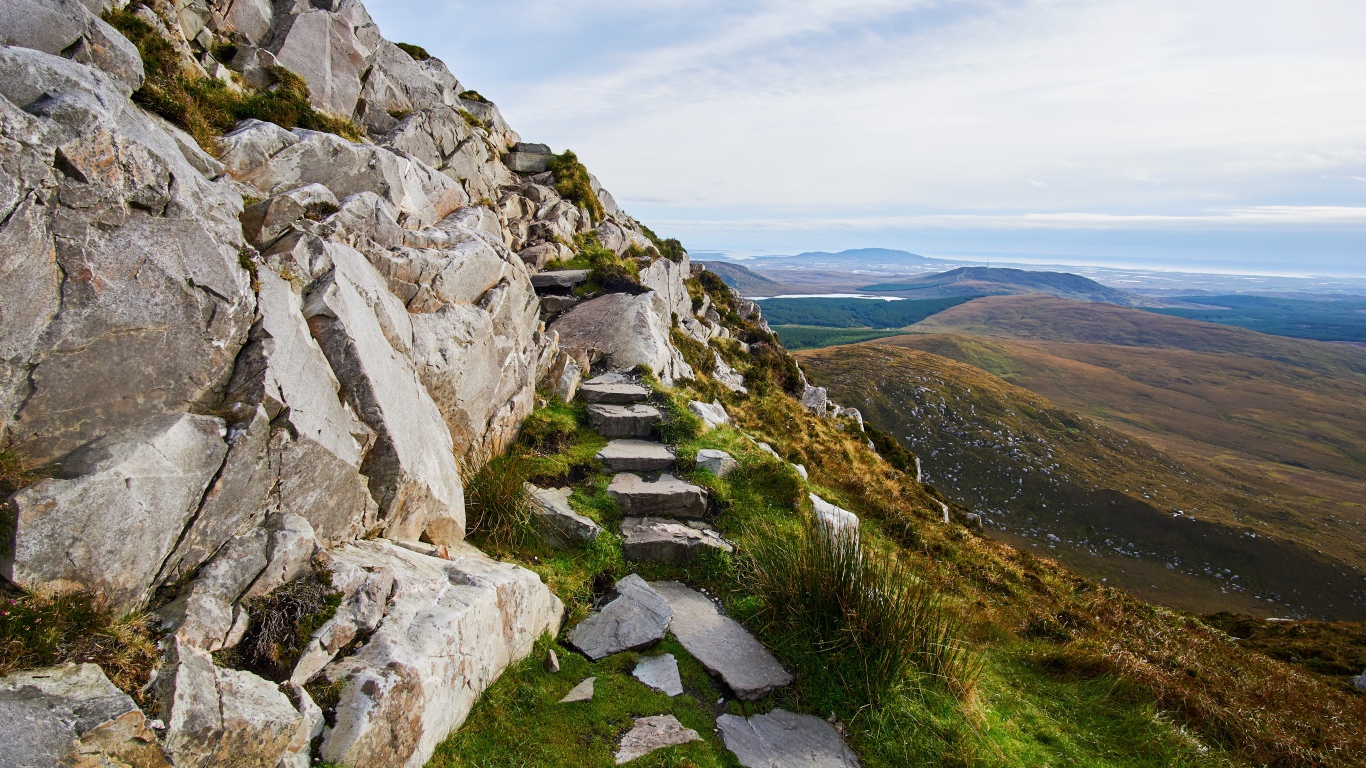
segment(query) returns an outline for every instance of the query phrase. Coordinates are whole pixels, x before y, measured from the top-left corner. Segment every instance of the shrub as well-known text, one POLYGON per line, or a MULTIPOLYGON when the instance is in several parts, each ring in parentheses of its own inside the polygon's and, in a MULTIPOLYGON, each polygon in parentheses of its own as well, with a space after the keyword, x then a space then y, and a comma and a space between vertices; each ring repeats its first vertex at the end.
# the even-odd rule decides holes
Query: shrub
POLYGON ((233 648, 218 652, 215 656, 222 665, 248 670, 281 683, 288 678, 314 632, 334 615, 344 595, 333 589, 330 571, 315 568, 267 595, 246 600, 242 603, 250 618, 250 625, 241 642, 233 648))
POLYGON ((555 189, 561 197, 574 203, 587 210, 593 223, 597 224, 605 218, 605 209, 593 190, 587 169, 579 161, 573 152, 568 150, 562 154, 553 156, 549 164, 549 169, 553 174, 556 182, 555 189))
POLYGON ((601 246, 591 245, 582 250, 580 255, 587 260, 590 266, 590 282, 610 292, 641 293, 643 289, 639 282, 639 266, 636 261, 620 256, 601 246))
POLYGON ((200 77, 185 69, 175 47, 129 9, 107 13, 105 19, 138 47, 144 65, 145 81, 133 97, 135 101, 188 131, 202 147, 212 151, 217 138, 244 119, 253 118, 275 123, 287 129, 298 127, 337 134, 353 141, 361 141, 362 133, 351 121, 319 112, 310 105, 308 89, 303 79, 283 67, 272 67, 268 70, 275 83, 267 90, 235 91, 217 79, 200 77))
POLYGON ((515 448, 505 454, 467 459, 463 470, 468 534, 472 540, 501 549, 529 546, 540 540, 534 523, 531 498, 525 486, 532 470, 525 451, 515 448))
POLYGON ((491 102, 476 91, 474 90, 464 90, 458 94, 458 98, 464 100, 473 101, 486 104, 491 102))
MULTIPOLYGON (((432 58, 428 52, 420 46, 396 41, 395 46, 401 49, 416 61, 425 61, 432 58)), ((462 92, 460 98, 466 98, 462 92)))
POLYGON ((76 592, 45 596, 15 591, 0 592, 0 677, 21 669, 45 667, 67 662, 93 662, 99 665, 115 685, 135 698, 140 704, 147 703, 143 688, 149 679, 158 657, 158 650, 145 617, 139 614, 117 617, 110 611, 99 606, 88 593, 76 592))
POLYGON ((771 627, 790 634, 833 665, 856 673, 842 675, 845 688, 876 703, 891 693, 917 671, 938 680, 963 699, 972 694, 983 661, 961 641, 959 624, 943 607, 938 597, 897 558, 865 549, 856 533, 834 530, 814 520, 805 519, 795 536, 772 533, 759 537, 750 550, 747 567, 749 582, 764 602, 757 617, 771 627))
POLYGON ((802 377, 796 362, 789 354, 774 342, 760 342, 751 344, 749 366, 744 375, 746 386, 760 394, 775 387, 793 396, 800 396, 802 389, 802 377))
POLYGON ((687 253, 679 240, 674 238, 664 239, 659 238, 649 227, 641 224, 641 229, 649 240, 654 244, 663 257, 675 262, 680 262, 687 253))

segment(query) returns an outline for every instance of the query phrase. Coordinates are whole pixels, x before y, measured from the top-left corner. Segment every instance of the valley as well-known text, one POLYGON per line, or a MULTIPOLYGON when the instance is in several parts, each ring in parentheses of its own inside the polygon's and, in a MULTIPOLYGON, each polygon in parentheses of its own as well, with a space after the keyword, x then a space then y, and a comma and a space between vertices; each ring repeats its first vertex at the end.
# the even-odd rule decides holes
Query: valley
POLYGON ((872 424, 890 431, 923 457, 927 481, 989 518, 994 536, 1044 549, 1068 564, 1124 586, 1148 599, 1192 611, 1232 610, 1275 616, 1290 613, 1360 620, 1366 487, 1366 468, 1362 463, 1366 355, 1351 347, 1303 342, 1117 307, 1032 296, 983 298, 948 310, 910 327, 912 334, 800 354, 804 369, 836 399, 858 405, 872 424), (993 448, 1004 438, 1011 450, 993 448))

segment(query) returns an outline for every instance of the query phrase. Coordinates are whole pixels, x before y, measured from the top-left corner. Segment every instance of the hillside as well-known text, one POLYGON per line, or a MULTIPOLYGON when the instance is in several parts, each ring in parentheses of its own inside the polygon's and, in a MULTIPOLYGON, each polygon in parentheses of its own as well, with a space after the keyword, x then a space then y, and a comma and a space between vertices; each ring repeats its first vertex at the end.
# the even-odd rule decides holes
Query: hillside
POLYGON ((1141 306, 1147 303, 1145 299, 1101 284, 1087 278, 1067 273, 1023 270, 1011 268, 964 267, 937 274, 904 281, 878 283, 861 287, 861 291, 900 295, 909 298, 931 298, 945 296, 964 296, 971 297, 996 295, 1039 294, 1081 301, 1102 302, 1124 306, 1141 306))
POLYGON ((803 290, 777 282, 733 262, 715 261, 703 261, 697 263, 713 272, 740 295, 750 297, 762 297, 804 292, 803 290))
POLYGON ((1211 323, 1236 326, 1263 333, 1324 341, 1366 342, 1366 300, 1353 298, 1311 299, 1240 295, 1200 295, 1196 296, 1172 296, 1171 301, 1199 305, 1199 308, 1159 308, 1151 311, 1211 323))
POLYGON ((969 300, 963 297, 917 300, 882 300, 867 298, 812 297, 808 298, 775 298, 762 301, 765 317, 772 325, 802 325, 835 328, 857 328, 890 329, 906 327, 969 300))
POLYGON ((886 345, 915 339, 900 338, 798 354, 810 377, 844 402, 858 403, 869 422, 894 434, 921 457, 926 481, 989 518, 994 532, 1007 540, 1041 548, 1074 567, 1117 584, 1156 602, 1196 612, 1223 610, 1276 615, 1294 611, 1356 621, 1366 618, 1360 581, 1353 566, 1314 550, 1321 542, 1304 530, 1297 537, 1282 529, 1291 510, 1258 503, 1252 493, 1226 488, 1221 480, 1116 429, 1095 422, 977 368, 920 351, 886 345))

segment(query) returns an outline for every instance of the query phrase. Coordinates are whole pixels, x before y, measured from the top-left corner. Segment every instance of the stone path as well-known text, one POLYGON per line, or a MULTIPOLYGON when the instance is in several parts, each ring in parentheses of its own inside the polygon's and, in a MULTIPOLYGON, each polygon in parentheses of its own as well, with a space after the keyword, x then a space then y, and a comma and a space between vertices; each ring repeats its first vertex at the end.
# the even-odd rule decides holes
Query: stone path
POLYGON ((741 625, 729 617, 721 615, 715 604, 704 595, 678 582, 654 582, 650 586, 667 600, 674 614, 670 629, 685 649, 710 671, 720 677, 741 700, 756 700, 776 689, 790 684, 794 679, 755 637, 741 625))
POLYGON ((658 471, 673 468, 675 461, 675 456, 667 447, 659 443, 632 439, 617 439, 611 441, 595 455, 597 459, 603 461, 607 468, 615 472, 632 471, 658 471))
POLYGON ((646 438, 650 436, 655 426, 663 420, 663 414, 652 406, 640 404, 622 405, 595 404, 587 406, 587 414, 590 427, 606 438, 646 438))
POLYGON ((830 723, 817 717, 792 713, 782 709, 775 709, 770 713, 744 718, 730 714, 722 715, 717 721, 724 743, 745 768, 859 768, 861 762, 830 723))
POLYGON ((623 514, 627 516, 651 515, 696 519, 706 517, 708 493, 704 488, 681 480, 669 474, 664 474, 654 482, 646 481, 633 473, 618 473, 608 486, 607 493, 618 502, 623 514))
POLYGON ((623 519, 621 526, 624 553, 628 559, 676 563, 687 562, 702 552, 711 549, 729 553, 733 551, 733 546, 727 542, 715 531, 708 528, 701 521, 682 522, 666 518, 646 517, 633 517, 623 519))

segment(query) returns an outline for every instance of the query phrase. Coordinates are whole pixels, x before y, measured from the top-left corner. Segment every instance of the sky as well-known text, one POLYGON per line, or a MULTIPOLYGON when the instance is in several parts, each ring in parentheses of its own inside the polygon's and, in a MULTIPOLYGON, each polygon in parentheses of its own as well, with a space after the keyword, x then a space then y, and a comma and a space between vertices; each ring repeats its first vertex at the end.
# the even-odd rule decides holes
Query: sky
POLYGON ((693 252, 716 251, 738 256, 864 247, 899 248, 927 255, 1295 274, 1366 274, 1366 2, 1351 0, 792 0, 766 2, 573 0, 372 0, 367 7, 388 39, 419 44, 445 61, 463 85, 494 101, 523 139, 574 151, 629 212, 662 235, 678 237, 693 252))

